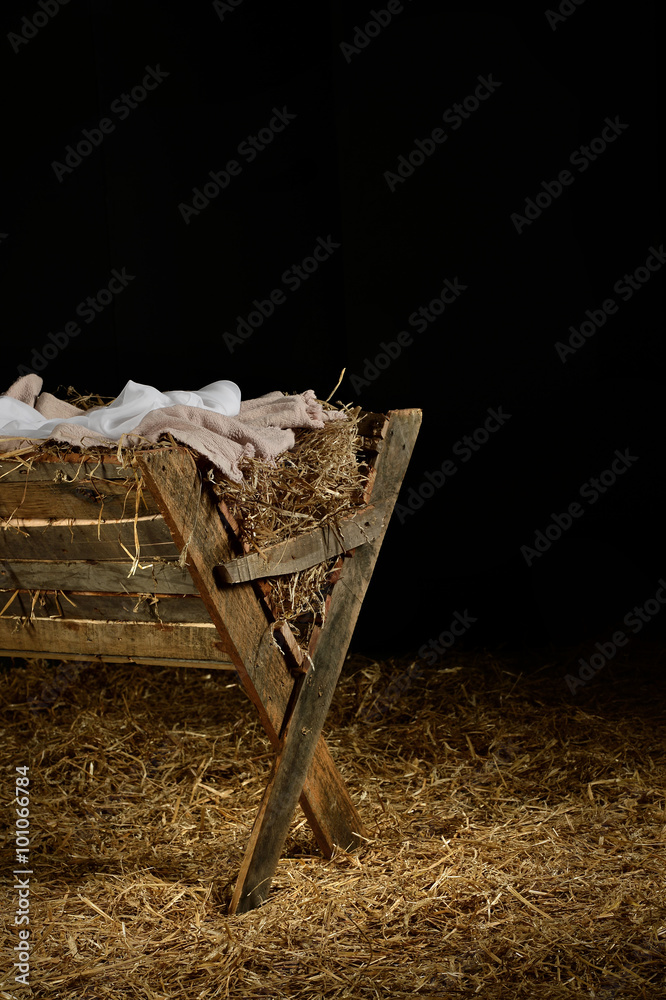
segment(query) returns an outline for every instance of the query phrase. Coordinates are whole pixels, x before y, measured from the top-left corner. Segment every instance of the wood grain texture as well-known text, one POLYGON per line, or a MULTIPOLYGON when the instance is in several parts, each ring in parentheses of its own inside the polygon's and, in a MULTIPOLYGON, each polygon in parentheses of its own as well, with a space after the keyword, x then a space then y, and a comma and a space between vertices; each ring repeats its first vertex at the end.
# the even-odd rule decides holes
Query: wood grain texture
POLYGON ((40 456, 31 463, 12 461, 0 461, 0 483, 53 482, 63 478, 75 479, 78 483, 92 477, 103 479, 135 480, 135 470, 129 465, 120 465, 115 454, 110 453, 99 458, 86 458, 83 453, 69 455, 69 459, 53 456, 40 456))
POLYGON ((97 562, 55 560, 50 562, 13 559, 0 562, 0 589, 13 589, 112 592, 182 594, 197 594, 196 589, 188 572, 175 561, 144 563, 131 576, 132 563, 129 559, 97 562))
MULTIPOLYGON (((6 561, 13 558, 25 560, 88 560, 125 559, 127 555, 122 545, 134 556, 135 550, 135 526, 132 518, 122 521, 108 521, 101 524, 84 524, 74 520, 65 525, 23 523, 20 530, 10 527, 0 533, 0 557, 6 561)), ((136 527, 142 561, 148 561, 152 558, 161 557, 177 559, 179 555, 168 528, 159 513, 137 519, 136 527)))
POLYGON ((204 604, 199 596, 136 594, 80 593, 73 590, 65 594, 55 591, 12 591, 0 590, 0 610, 13 597, 6 613, 10 615, 46 619, 85 620, 142 622, 153 622, 167 624, 203 624, 213 626, 204 604))
MULTIPOLYGON (((344 559, 340 576, 333 589, 325 627, 319 633, 311 668, 304 679, 255 822, 231 904, 231 912, 243 913, 265 902, 301 790, 312 773, 313 758, 363 600, 377 559, 386 528, 379 536, 344 559)), ((421 412, 416 409, 391 412, 387 430, 385 447, 378 457, 374 482, 373 497, 385 504, 389 512, 393 509, 410 459, 421 421, 421 412)), ((312 790, 311 804, 316 801, 319 788, 312 790)))
POLYGON ((0 650, 20 650, 23 656, 41 650, 48 650, 51 658, 66 658, 72 653, 83 654, 91 658, 106 653, 131 657, 150 657, 159 661, 164 657, 183 659, 203 660, 230 659, 221 645, 217 630, 211 625, 164 625, 150 622, 103 622, 79 619, 58 620, 36 619, 30 622, 10 616, 11 606, 0 620, 0 650))
MULTIPOLYGON (((0 518, 18 517, 24 519, 106 518, 118 518, 134 516, 136 509, 137 486, 134 479, 101 479, 95 476, 84 480, 78 479, 73 482, 34 480, 28 477, 26 483, 2 481, 0 491, 0 518)), ((139 502, 139 515, 158 513, 149 491, 145 491, 139 502)))
MULTIPOLYGON (((68 652, 66 660, 106 663, 129 663, 138 665, 155 666, 169 668, 193 668, 205 670, 222 670, 235 673, 235 669, 230 659, 210 660, 179 659, 162 656, 158 657, 131 656, 115 655, 106 653, 97 654, 92 658, 89 653, 68 652)), ((22 659, 36 659, 47 660, 60 658, 50 650, 32 650, 28 652, 24 650, 8 648, 1 651, 5 657, 14 657, 22 659)))

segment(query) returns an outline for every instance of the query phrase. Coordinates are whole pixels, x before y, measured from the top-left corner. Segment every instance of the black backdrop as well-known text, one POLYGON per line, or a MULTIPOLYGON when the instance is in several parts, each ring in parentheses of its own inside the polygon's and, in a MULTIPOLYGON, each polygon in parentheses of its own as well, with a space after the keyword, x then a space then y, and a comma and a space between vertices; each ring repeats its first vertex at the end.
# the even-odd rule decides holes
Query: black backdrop
POLYGON ((656 3, 613 7, 565 0, 559 6, 401 3, 134 3, 28 0, 3 4, 3 192, 0 245, 5 386, 26 369, 40 370, 47 391, 68 387, 115 396, 129 378, 165 388, 196 388, 220 377, 233 379, 247 398, 272 390, 330 392, 344 366, 347 374, 334 398, 377 410, 419 405, 424 413, 422 432, 358 627, 355 645, 380 653, 418 649, 464 618, 462 643, 565 643, 663 632, 660 580, 666 573, 662 508, 662 269, 656 3), (649 602, 643 620, 624 617, 649 602))

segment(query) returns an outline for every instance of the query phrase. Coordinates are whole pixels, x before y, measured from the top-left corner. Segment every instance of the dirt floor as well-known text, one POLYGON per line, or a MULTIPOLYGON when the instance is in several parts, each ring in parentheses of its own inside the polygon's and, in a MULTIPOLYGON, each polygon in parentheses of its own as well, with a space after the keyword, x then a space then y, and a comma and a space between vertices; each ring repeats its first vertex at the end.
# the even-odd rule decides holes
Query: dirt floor
POLYGON ((574 693, 564 680, 594 648, 451 654, 434 667, 408 658, 378 662, 356 654, 348 659, 326 728, 328 742, 371 834, 360 853, 322 859, 302 815, 296 817, 266 906, 238 918, 225 912, 272 758, 268 742, 233 673, 107 665, 6 661, 0 680, 3 777, 2 924, 0 998, 27 997, 76 1000, 257 997, 589 998, 666 998, 666 743, 663 651, 635 641, 574 693), (20 900, 12 872, 16 863, 14 780, 26 764, 30 769, 30 987, 14 982, 20 900))

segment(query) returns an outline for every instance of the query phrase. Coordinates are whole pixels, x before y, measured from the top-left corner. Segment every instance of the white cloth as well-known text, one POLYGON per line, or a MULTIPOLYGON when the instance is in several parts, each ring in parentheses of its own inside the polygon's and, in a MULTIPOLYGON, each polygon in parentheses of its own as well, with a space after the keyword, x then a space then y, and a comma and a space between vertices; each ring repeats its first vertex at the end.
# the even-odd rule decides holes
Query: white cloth
POLYGON ((223 380, 212 383, 196 391, 176 390, 163 393, 151 386, 138 383, 130 380, 116 399, 107 406, 95 408, 67 418, 46 419, 32 406, 12 397, 4 395, 0 396, 0 436, 33 439, 48 439, 55 427, 63 424, 74 423, 95 431, 107 438, 117 441, 124 435, 136 428, 148 413, 178 404, 205 409, 230 417, 238 415, 241 401, 241 391, 234 382, 223 380))

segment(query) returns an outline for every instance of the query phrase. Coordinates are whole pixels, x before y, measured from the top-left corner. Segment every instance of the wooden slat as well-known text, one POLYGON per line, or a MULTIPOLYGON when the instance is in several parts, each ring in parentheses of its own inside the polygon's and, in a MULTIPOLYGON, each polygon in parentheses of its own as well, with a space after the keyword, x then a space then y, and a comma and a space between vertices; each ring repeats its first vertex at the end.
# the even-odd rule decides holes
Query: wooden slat
POLYGON ((230 584, 296 572, 309 568, 377 537, 382 528, 385 511, 382 506, 371 506, 341 521, 334 527, 328 525, 280 543, 266 547, 261 553, 251 553, 220 565, 217 569, 223 582, 230 584))
MULTIPOLYGON (((313 778, 313 758, 369 581, 383 540, 384 530, 374 541, 362 546, 344 560, 340 577, 333 589, 325 627, 319 634, 311 668, 304 679, 252 831, 248 847, 229 911, 241 913, 260 905, 266 900, 297 802, 305 787, 304 780, 313 778)), ((421 421, 420 410, 404 410, 391 413, 384 447, 377 461, 374 491, 391 513, 408 465, 421 421)), ((316 804, 317 789, 312 794, 316 804)))
MULTIPOLYGON (((65 525, 22 523, 20 529, 10 527, 0 533, 0 554, 3 559, 44 560, 64 559, 75 560, 87 560, 124 559, 127 554, 122 547, 123 543, 131 554, 135 554, 134 521, 130 519, 121 521, 109 521, 99 525, 72 521, 65 525)), ((178 558, 179 552, 161 515, 154 514, 137 520, 136 529, 139 539, 140 557, 143 562, 149 562, 153 557, 178 558)))
POLYGON ((65 478, 82 482, 91 476, 97 478, 135 481, 136 475, 135 470, 130 466, 119 465, 116 456, 110 453, 101 459, 87 458, 80 453, 71 456, 69 460, 55 456, 42 456, 30 463, 11 461, 0 461, 0 490, 3 483, 50 482, 65 478))
POLYGON ((5 614, 45 619, 60 618, 68 620, 82 619, 103 621, 160 622, 167 624, 213 624, 200 596, 146 595, 109 594, 103 593, 96 594, 71 592, 65 594, 52 591, 39 591, 37 597, 34 591, 14 591, 0 590, 0 610, 14 597, 5 614))
MULTIPOLYGON (((235 673, 235 668, 230 659, 217 661, 184 659, 161 657, 124 656, 104 654, 98 654, 92 657, 88 654, 68 652, 67 660, 78 661, 91 661, 103 663, 130 663, 138 665, 155 666, 174 668, 192 668, 210 670, 222 670, 235 673)), ((60 658, 50 650, 33 650, 29 651, 14 649, 2 649, 3 657, 28 660, 32 659, 49 660, 60 658)))
POLYGON ((196 594, 197 591, 187 570, 180 567, 176 561, 154 561, 142 570, 141 566, 130 576, 132 563, 129 559, 98 562, 56 560, 52 561, 37 561, 13 559, 0 562, 0 589, 12 589, 110 592, 182 594, 196 594))
MULTIPOLYGON (((131 516, 136 512, 136 486, 134 480, 118 479, 101 479, 96 476, 73 482, 61 482, 33 480, 28 475, 26 483, 0 481, 0 517, 7 519, 12 517, 49 519, 82 518, 119 518, 131 516)), ((137 512, 141 515, 157 513, 157 509, 148 491, 145 491, 137 512)))
MULTIPOLYGON (((219 589, 212 567, 230 560, 234 551, 217 506, 216 498, 198 473, 191 455, 185 449, 176 449, 169 455, 140 455, 139 462, 144 477, 156 499, 179 547, 187 546, 187 561, 191 574, 235 666, 246 692, 255 705, 267 734, 275 747, 279 746, 279 734, 294 686, 285 659, 275 643, 255 583, 246 583, 219 589)), ((336 844, 349 844, 355 832, 365 832, 345 785, 323 739, 316 746, 310 781, 301 797, 300 802, 324 855, 330 857, 336 844)))
POLYGON ((0 650, 18 650, 22 656, 36 655, 36 651, 48 650, 51 658, 66 658, 71 654, 85 654, 88 658, 106 654, 132 657, 149 657, 160 660, 164 657, 192 660, 229 660, 216 629, 212 625, 165 625, 143 622, 117 622, 103 623, 87 620, 36 620, 23 624, 20 618, 0 617, 0 650))

